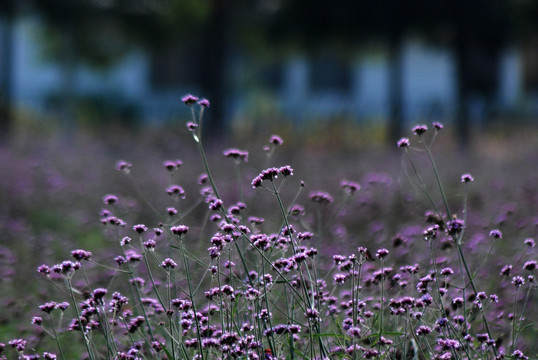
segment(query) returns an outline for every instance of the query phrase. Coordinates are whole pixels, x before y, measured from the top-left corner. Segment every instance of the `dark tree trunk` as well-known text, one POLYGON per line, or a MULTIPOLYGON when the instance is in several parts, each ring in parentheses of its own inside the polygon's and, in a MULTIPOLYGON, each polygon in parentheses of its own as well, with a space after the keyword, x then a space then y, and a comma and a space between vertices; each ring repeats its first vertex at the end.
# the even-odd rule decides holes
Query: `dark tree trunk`
POLYGON ((0 94, 0 142, 4 142, 8 137, 13 125, 13 112, 12 105, 13 81, 12 77, 13 71, 13 29, 15 13, 14 4, 12 1, 7 1, 1 9, 4 15, 2 21, 2 28, 0 34, 0 94))
POLYGON ((403 134, 403 65, 402 42, 401 37, 395 34, 389 41, 389 112, 388 135, 388 140, 390 141, 390 145, 394 145, 403 134))
POLYGON ((212 0, 212 10, 205 35, 204 41, 202 75, 201 79, 203 96, 208 98, 211 103, 210 111, 206 112, 206 135, 214 137, 219 137, 224 133, 226 122, 226 96, 227 92, 226 75, 226 70, 227 50, 229 45, 228 28, 228 24, 231 13, 232 3, 225 0, 212 0))

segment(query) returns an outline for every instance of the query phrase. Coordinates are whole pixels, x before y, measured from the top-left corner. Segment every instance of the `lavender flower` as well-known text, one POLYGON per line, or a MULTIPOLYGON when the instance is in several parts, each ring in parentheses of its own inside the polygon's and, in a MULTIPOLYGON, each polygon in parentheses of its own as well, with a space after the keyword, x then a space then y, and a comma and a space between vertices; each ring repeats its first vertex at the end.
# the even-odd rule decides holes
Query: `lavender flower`
POLYGON ((410 146, 410 142, 408 138, 400 138, 402 139, 398 140, 397 145, 399 148, 405 148, 410 146))
POLYGON ((276 146, 279 146, 283 144, 283 141, 281 137, 277 135, 272 135, 269 140, 270 143, 276 146))
POLYGON ((208 99, 202 98, 204 99, 202 99, 198 101, 198 105, 200 105, 202 107, 208 108, 210 107, 210 103, 208 99))
POLYGON ((414 127, 413 127, 412 131, 415 135, 420 136, 422 136, 428 129, 426 125, 418 125, 414 127))
POLYGON ((183 96, 181 100, 183 103, 189 106, 195 104, 199 99, 199 98, 190 94, 186 94, 188 95, 183 96))
POLYGON ((461 177, 461 181, 462 183, 466 183, 473 182, 474 181, 474 177, 470 174, 466 173, 468 174, 463 174, 461 177))

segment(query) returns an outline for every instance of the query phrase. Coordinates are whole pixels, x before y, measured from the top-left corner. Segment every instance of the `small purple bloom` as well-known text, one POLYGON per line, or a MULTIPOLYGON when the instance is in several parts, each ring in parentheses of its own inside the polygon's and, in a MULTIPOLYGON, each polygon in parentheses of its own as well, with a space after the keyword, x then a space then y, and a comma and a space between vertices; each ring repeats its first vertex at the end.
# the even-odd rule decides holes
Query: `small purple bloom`
POLYGON ((500 230, 496 229, 490 231, 489 236, 494 238, 495 239, 501 239, 502 237, 502 232, 500 230))
POLYGON ((428 129, 426 125, 418 125, 414 127, 413 126, 412 131, 413 133, 418 136, 422 136, 428 129))
POLYGON ((397 146, 400 148, 410 147, 410 142, 408 138, 402 138, 397 142, 397 146))
POLYGON ((525 282, 524 278, 520 276, 514 276, 511 282, 514 286, 518 287, 522 286, 525 282))
POLYGON ((170 228, 171 232, 176 235, 180 236, 184 235, 188 232, 189 228, 188 226, 184 225, 177 225, 179 226, 174 226, 170 228))
POLYGON ((383 259, 389 255, 389 250, 388 250, 384 248, 377 250, 376 255, 377 258, 379 259, 383 259))
POLYGON ((205 98, 202 99, 198 101, 198 105, 200 105, 202 107, 209 108, 210 106, 210 101, 205 98))
POLYGON ((438 122, 433 122, 433 127, 434 127, 436 131, 438 131, 442 130, 444 126, 443 125, 442 123, 438 122))
POLYGON ((310 193, 310 199, 314 202, 321 204, 325 204, 324 205, 332 203, 334 200, 332 196, 326 192, 321 191, 318 191, 310 193))
POLYGON ((172 259, 168 258, 166 258, 161 264, 162 267, 166 270, 168 270, 173 269, 177 267, 177 263, 175 263, 172 259))
POLYGON ((117 202, 118 201, 118 197, 115 195, 112 194, 108 194, 104 196, 103 199, 104 204, 111 205, 117 202))
POLYGON ((269 142, 274 145, 279 146, 283 144, 283 141, 281 137, 277 135, 272 135, 270 138, 269 142))
POLYGON ((198 97, 191 95, 193 94, 188 94, 184 96, 183 96, 181 100, 184 104, 189 105, 189 106, 195 104, 199 99, 198 97))
POLYGON ((474 180, 473 176, 470 174, 466 173, 461 176, 461 181, 462 183, 466 183, 473 182, 474 180))
POLYGON ((128 162, 121 160, 116 163, 116 170, 121 171, 129 175, 132 164, 128 162))

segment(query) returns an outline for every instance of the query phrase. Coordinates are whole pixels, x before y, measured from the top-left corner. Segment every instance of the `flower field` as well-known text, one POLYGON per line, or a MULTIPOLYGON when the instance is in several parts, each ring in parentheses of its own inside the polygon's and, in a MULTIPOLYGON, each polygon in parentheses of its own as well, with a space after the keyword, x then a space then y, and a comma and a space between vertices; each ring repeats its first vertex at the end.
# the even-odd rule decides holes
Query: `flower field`
POLYGON ((435 123, 410 127, 408 135, 389 149, 378 146, 335 148, 328 142, 310 142, 288 131, 233 139, 233 143, 203 137, 203 114, 211 110, 208 102, 189 95, 182 100, 192 109, 192 119, 184 119, 185 126, 162 133, 150 130, 133 135, 112 131, 100 137, 79 134, 66 138, 22 136, 0 150, 0 227, 3 235, 0 244, 0 357, 8 359, 392 359, 535 359, 538 355, 536 320, 538 316, 535 273, 538 218, 538 144, 530 134, 508 137, 485 133, 477 135, 471 150, 459 150, 450 124, 435 123))

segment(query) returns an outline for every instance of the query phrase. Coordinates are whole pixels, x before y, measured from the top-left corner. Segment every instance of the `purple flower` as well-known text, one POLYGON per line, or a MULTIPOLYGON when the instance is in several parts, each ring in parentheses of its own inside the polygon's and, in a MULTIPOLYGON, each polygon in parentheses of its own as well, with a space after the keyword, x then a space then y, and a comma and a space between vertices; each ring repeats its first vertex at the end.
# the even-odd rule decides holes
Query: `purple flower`
POLYGON ((146 249, 151 250, 155 248, 156 246, 156 242, 154 240, 150 239, 143 243, 143 245, 146 249))
POLYGON ((438 131, 442 130, 444 126, 443 125, 442 123, 438 122, 433 122, 433 127, 434 127, 436 131, 438 131))
POLYGON ((466 173, 461 176, 461 181, 462 183, 466 183, 473 182, 474 180, 473 176, 470 174, 466 173))
POLYGON ((377 258, 380 259, 384 259, 389 254, 389 250, 388 250, 384 248, 377 250, 376 255, 377 258))
POLYGON ((346 180, 342 180, 340 184, 340 185, 344 190, 347 194, 352 195, 356 192, 361 188, 359 184, 355 182, 346 180))
POLYGON ((427 130, 428 129, 426 125, 418 125, 414 127, 413 126, 412 131, 415 135, 422 136, 427 130))
POLYGON ((509 276, 511 272, 512 268, 512 265, 507 265, 503 267, 500 272, 500 275, 505 276, 509 276))
POLYGON ((43 319, 42 318, 38 316, 34 316, 32 319, 31 324, 34 325, 41 325, 43 321, 43 319))
POLYGON ((171 232, 176 235, 180 236, 184 235, 188 232, 189 228, 188 226, 184 225, 177 225, 179 226, 174 226, 170 228, 171 232))
POLYGON ((94 301, 98 302, 96 303, 101 303, 103 298, 107 294, 108 290, 104 288, 98 288, 94 290, 91 295, 94 301))
POLYGON ((514 286, 518 287, 522 286, 525 282, 524 278, 520 276, 514 276, 511 282, 514 286))
POLYGON ((526 238, 528 239, 525 239, 524 244, 528 246, 529 247, 533 248, 535 246, 535 242, 534 239, 530 238, 526 238))
POLYGON ((410 146, 410 142, 409 139, 404 137, 399 140, 398 139, 397 146, 400 148, 404 148, 410 146))
POLYGON ((167 194, 171 196, 175 195, 183 199, 186 197, 184 189, 181 186, 177 185, 170 185, 166 190, 167 194))
POLYGON ((133 230, 139 234, 141 234, 148 231, 148 227, 142 224, 138 224, 133 226, 133 230))
POLYGON ((89 260, 92 255, 92 253, 88 251, 86 251, 82 249, 76 249, 78 250, 73 250, 71 253, 72 257, 79 261, 85 260, 89 260))
POLYGON ((324 205, 332 203, 334 200, 332 196, 326 192, 321 191, 318 191, 310 193, 310 199, 314 202, 321 204, 325 204, 324 205))
POLYGON ((248 155, 249 155, 248 151, 244 151, 237 149, 228 149, 223 152, 223 155, 227 158, 231 158, 239 162, 239 161, 248 162, 248 155))
POLYGON ((116 170, 124 172, 125 174, 129 174, 132 166, 132 164, 128 162, 121 160, 116 163, 116 170))
POLYGON ((281 137, 277 135, 272 135, 269 140, 270 143, 274 145, 279 146, 283 144, 283 141, 281 137))
POLYGON ((103 200, 104 204, 111 205, 117 202, 118 201, 118 197, 116 195, 108 194, 103 197, 103 200))
POLYGON ((463 220, 457 219, 453 219, 455 220, 448 221, 447 224, 447 231, 449 235, 454 235, 461 232, 463 229, 465 225, 465 222, 463 220))
POLYGON ((39 306, 39 309, 44 312, 46 313, 50 313, 54 310, 56 309, 57 303, 53 301, 52 302, 48 302, 44 304, 39 306))
POLYGON ((494 238, 495 239, 501 239, 502 237, 502 232, 500 230, 496 229, 490 231, 489 236, 494 238))
POLYGON ((197 124, 193 122, 187 122, 186 127, 187 125, 188 130, 192 132, 194 131, 198 128, 198 124, 197 124))
POLYGON ((532 260, 524 263, 523 268, 524 270, 533 271, 537 268, 537 261, 533 260, 532 260))
POLYGON ((183 96, 181 100, 184 104, 189 105, 189 106, 195 104, 199 99, 198 97, 191 95, 193 94, 188 94, 184 96, 183 96))
POLYGON ((177 267, 177 263, 175 263, 172 259, 168 258, 166 258, 161 264, 162 267, 166 270, 168 270, 173 269, 177 267))
POLYGON ((205 98, 202 99, 198 101, 198 105, 200 105, 202 107, 209 108, 210 106, 210 101, 205 98))
POLYGON ((11 346, 19 352, 23 352, 25 348, 27 341, 23 339, 14 339, 10 341, 9 340, 9 345, 11 346))

